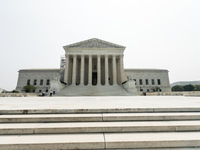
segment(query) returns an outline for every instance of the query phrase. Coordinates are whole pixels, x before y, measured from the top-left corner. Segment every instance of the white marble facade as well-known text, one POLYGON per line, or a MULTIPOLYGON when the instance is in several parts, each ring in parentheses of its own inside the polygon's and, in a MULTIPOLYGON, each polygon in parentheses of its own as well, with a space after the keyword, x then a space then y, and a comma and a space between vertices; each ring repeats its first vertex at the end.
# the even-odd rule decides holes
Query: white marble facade
POLYGON ((135 81, 135 86, 136 84, 137 91, 146 92, 159 92, 157 91, 162 92, 171 92, 170 84, 168 74, 168 70, 160 69, 125 69, 124 72, 124 76, 130 78, 135 81))
MULTIPOLYGON (((19 71, 18 83, 16 90, 22 91, 23 86, 25 86, 29 81, 37 87, 36 92, 47 91, 48 86, 46 84, 40 85, 39 83, 35 84, 35 80, 39 82, 48 80, 55 80, 55 77, 60 77, 60 81, 69 89, 69 87, 85 88, 90 87, 113 87, 119 86, 123 87, 122 84, 127 81, 128 78, 133 78, 136 82, 136 87, 138 91, 149 92, 153 92, 156 88, 163 92, 169 92, 170 90, 168 72, 167 70, 157 69, 124 69, 123 59, 125 47, 120 45, 115 44, 105 41, 98 39, 95 38, 64 46, 63 47, 65 51, 65 63, 63 64, 61 69, 24 69, 19 71)), ((66 88, 63 92, 67 92, 66 88)), ((99 95, 103 95, 101 92, 99 95)), ((123 90, 127 91, 126 89, 123 90)))
POLYGON ((21 69, 23 70, 19 70, 19 72, 17 84, 16 90, 20 92, 24 91, 23 90, 23 87, 29 84, 37 87, 35 92, 38 93, 43 92, 41 91, 49 92, 50 86, 51 81, 53 80, 60 75, 60 69, 21 69))
POLYGON ((101 86, 102 85, 113 85, 117 84, 120 85, 123 81, 123 70, 124 72, 123 63, 123 54, 125 47, 104 41, 97 39, 93 39, 85 41, 65 46, 64 47, 66 54, 65 53, 66 59, 65 69, 64 82, 66 83, 73 86, 80 85, 90 86, 91 85, 101 86))

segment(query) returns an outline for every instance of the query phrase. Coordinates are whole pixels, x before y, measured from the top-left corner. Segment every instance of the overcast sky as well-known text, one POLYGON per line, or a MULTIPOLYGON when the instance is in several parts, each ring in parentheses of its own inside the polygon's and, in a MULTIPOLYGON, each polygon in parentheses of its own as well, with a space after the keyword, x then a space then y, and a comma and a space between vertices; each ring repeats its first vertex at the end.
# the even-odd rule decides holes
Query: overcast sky
POLYGON ((62 46, 85 40, 92 38, 97 38, 121 45, 126 47, 124 58, 124 64, 125 68, 152 68, 165 69, 169 70, 170 83, 181 81, 200 80, 200 0, 0 0, 0 88, 8 90, 12 90, 16 88, 18 74, 18 70, 32 68, 59 68, 60 58, 64 53, 62 46))

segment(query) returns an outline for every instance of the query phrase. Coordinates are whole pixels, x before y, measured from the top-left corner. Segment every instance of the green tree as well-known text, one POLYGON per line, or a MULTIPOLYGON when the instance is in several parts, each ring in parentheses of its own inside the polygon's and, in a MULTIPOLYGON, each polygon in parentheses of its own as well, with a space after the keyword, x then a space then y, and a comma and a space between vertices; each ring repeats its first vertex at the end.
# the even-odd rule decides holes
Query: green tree
POLYGON ((35 92, 36 88, 34 85, 27 85, 23 87, 23 90, 27 93, 35 92))
POLYGON ((174 91, 184 91, 184 87, 180 85, 175 85, 177 86, 173 86, 171 90, 174 91))
POLYGON ((186 85, 182 88, 184 88, 184 91, 193 91, 194 90, 194 86, 190 84, 188 85, 186 85))
POLYGON ((196 91, 200 91, 200 85, 194 85, 194 90, 196 91))
POLYGON ((16 90, 13 90, 12 93, 20 93, 16 90))

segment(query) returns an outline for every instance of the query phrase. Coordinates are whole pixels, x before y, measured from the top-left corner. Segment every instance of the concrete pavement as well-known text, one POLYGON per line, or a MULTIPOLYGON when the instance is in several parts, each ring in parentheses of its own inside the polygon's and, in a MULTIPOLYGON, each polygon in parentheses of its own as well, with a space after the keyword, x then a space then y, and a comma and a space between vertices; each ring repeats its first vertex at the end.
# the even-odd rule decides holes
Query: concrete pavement
MULTIPOLYGON (((200 97, 194 97, 172 96, 147 96, 149 97, 141 96, 125 96, 127 97, 119 96, 112 96, 110 97, 0 97, 0 114, 4 110, 13 110, 13 114, 15 110, 37 110, 40 114, 39 110, 46 109, 46 112, 52 112, 49 110, 54 110, 54 113, 62 113, 62 109, 63 110, 68 110, 68 112, 75 110, 78 114, 78 111, 83 112, 90 112, 95 112, 99 109, 99 112, 112 110, 121 111, 124 109, 132 111, 136 110, 137 112, 141 109, 142 110, 146 110, 150 112, 161 111, 165 109, 170 109, 175 111, 178 109, 183 111, 189 109, 195 111, 200 111, 200 97)), ((28 112, 31 113, 31 111, 28 112)))

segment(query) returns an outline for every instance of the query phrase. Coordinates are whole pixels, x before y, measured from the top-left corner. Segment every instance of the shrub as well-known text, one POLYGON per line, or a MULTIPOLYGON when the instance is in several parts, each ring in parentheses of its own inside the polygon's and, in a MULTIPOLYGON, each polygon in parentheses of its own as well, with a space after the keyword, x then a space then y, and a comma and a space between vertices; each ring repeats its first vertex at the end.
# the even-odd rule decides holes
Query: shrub
POLYGON ((171 90, 174 91, 184 91, 184 87, 180 85, 175 85, 177 86, 173 86, 171 90))
POLYGON ((27 85, 23 87, 23 89, 26 93, 30 93, 35 91, 36 89, 37 88, 33 85, 27 85))

